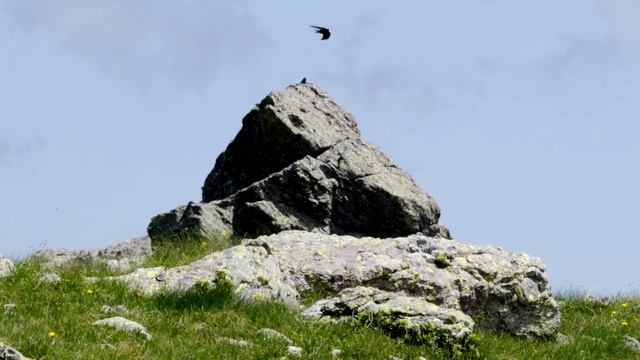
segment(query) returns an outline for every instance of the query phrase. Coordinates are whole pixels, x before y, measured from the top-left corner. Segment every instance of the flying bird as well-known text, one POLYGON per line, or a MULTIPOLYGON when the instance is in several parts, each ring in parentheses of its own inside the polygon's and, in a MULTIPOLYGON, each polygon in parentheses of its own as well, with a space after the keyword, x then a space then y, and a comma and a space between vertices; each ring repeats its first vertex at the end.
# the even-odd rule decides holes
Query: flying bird
POLYGON ((329 29, 325 28, 326 27, 314 26, 312 25, 311 27, 316 29, 316 33, 318 33, 322 34, 322 36, 321 40, 326 40, 330 37, 331 33, 330 33, 329 29))

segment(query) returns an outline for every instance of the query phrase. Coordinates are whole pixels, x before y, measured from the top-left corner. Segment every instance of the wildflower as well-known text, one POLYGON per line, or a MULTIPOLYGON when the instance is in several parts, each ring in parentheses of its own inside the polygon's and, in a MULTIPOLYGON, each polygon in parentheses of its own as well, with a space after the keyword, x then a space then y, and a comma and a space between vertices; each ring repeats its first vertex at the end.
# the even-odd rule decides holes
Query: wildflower
POLYGON ((202 246, 206 246, 207 245, 207 241, 202 241, 201 244, 202 246))
POLYGON ((623 303, 621 306, 624 308, 628 307, 629 304, 627 303, 623 303))
POLYGON ((87 288, 86 293, 90 295, 94 293, 93 289, 88 289, 87 288))
POLYGON ((614 310, 610 312, 612 313, 611 314, 614 316, 618 314, 618 311, 614 310))
POLYGON ((628 322, 624 320, 621 322, 621 326, 627 326, 628 324, 628 322))
POLYGON ((48 334, 49 337, 55 337, 57 335, 54 331, 50 331, 48 334))

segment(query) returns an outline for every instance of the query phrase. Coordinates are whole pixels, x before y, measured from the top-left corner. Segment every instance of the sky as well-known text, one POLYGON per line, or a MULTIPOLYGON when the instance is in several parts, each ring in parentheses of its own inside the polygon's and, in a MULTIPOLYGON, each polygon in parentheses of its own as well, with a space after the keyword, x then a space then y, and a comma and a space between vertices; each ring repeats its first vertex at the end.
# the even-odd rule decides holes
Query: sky
POLYGON ((498 1, 150 1, 0 0, 0 252, 17 259, 42 248, 94 249, 143 235, 151 217, 201 197, 200 189, 215 160, 239 130, 242 117, 268 93, 298 82, 304 77, 327 92, 358 120, 364 139, 378 146, 405 170, 439 203, 442 220, 456 239, 479 245, 494 245, 540 257, 546 265, 553 290, 613 294, 640 293, 640 238, 637 230, 640 196, 640 3, 632 0, 498 1), (323 42, 309 25, 330 27, 333 37, 323 42))

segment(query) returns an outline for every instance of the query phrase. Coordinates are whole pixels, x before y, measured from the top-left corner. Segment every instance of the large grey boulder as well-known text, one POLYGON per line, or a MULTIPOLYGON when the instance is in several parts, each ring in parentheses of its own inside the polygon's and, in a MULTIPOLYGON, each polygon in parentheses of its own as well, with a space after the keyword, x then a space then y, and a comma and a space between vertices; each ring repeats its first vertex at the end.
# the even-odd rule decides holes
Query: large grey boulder
POLYGON ((6 257, 1 253, 0 254, 0 278, 10 275, 15 269, 15 267, 12 261, 6 257))
POLYGON ((212 237, 219 233, 231 231, 242 236, 253 237, 288 230, 304 230, 324 233, 382 237, 403 236, 419 232, 432 236, 451 237, 447 229, 437 224, 441 213, 435 201, 418 187, 414 180, 378 149, 362 140, 355 119, 320 89, 310 84, 299 84, 270 94, 244 117, 242 128, 224 152, 220 154, 202 189, 202 203, 191 203, 153 218, 147 230, 154 242, 182 235, 212 237))
MULTIPOLYGON (((512 334, 535 337, 548 337, 554 335, 559 325, 560 315, 558 307, 551 295, 543 264, 539 259, 489 246, 473 246, 453 240, 437 239, 421 235, 383 239, 379 238, 330 235, 300 231, 286 231, 278 234, 247 240, 241 245, 211 254, 188 265, 167 269, 162 267, 143 269, 115 278, 125 282, 131 288, 145 295, 151 295, 163 290, 184 291, 201 282, 216 284, 221 274, 237 286, 238 296, 249 299, 279 299, 286 303, 297 306, 304 297, 318 290, 336 294, 343 290, 365 286, 377 296, 380 289, 388 304, 396 301, 412 305, 414 310, 403 315, 423 319, 431 317, 442 320, 445 325, 440 328, 453 334, 466 334, 461 330, 469 327, 467 317, 456 325, 437 314, 453 314, 449 310, 460 311, 474 320, 477 326, 504 331, 512 334), (386 293, 398 293, 392 297, 386 293)), ((351 309, 371 311, 371 307, 351 304, 351 309)))

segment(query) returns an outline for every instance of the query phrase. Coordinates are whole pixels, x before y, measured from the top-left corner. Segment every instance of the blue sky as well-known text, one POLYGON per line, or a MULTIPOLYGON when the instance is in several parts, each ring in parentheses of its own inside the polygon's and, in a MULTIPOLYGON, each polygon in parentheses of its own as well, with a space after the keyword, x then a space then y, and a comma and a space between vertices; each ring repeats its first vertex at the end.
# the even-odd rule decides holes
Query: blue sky
POLYGON ((477 244, 491 244, 541 257, 547 265, 553 289, 571 289, 610 294, 640 291, 637 226, 640 200, 640 142, 640 2, 634 1, 330 1, 36 1, 0 0, 0 251, 16 258, 40 248, 95 248, 143 235, 150 217, 200 197, 200 189, 217 156, 239 130, 242 117, 270 91, 281 89, 305 77, 331 94, 337 102, 357 117, 364 137, 381 148, 414 177, 421 187, 436 199, 455 238, 477 244), (333 34, 329 41, 320 41, 309 25, 328 26, 333 34))

